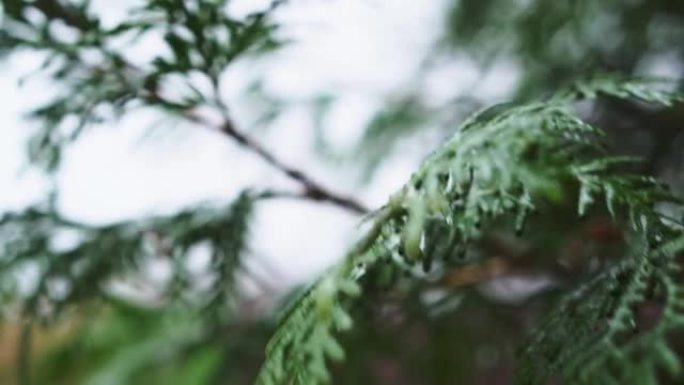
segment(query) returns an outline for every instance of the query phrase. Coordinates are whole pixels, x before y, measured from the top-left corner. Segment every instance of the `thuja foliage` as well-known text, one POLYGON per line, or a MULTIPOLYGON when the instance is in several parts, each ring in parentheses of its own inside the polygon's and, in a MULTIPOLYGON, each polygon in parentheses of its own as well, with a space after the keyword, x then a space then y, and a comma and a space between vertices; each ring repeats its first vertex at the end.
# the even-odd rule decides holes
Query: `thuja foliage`
MULTIPOLYGON (((576 107, 583 101, 603 96, 649 108, 674 107, 683 97, 666 89, 674 82, 600 76, 558 91, 558 84, 590 70, 609 68, 616 56, 630 73, 637 63, 632 50, 658 49, 643 39, 646 18, 657 19, 665 11, 682 12, 678 1, 642 2, 580 1, 578 7, 546 2, 454 1, 442 47, 446 53, 460 48, 489 63, 500 54, 521 61, 527 70, 513 101, 483 109, 455 128, 453 111, 467 111, 482 102, 456 96, 443 106, 433 106, 411 93, 396 99, 371 120, 361 140, 362 155, 371 170, 379 165, 397 139, 436 122, 451 134, 386 205, 367 215, 362 234, 338 265, 332 267, 281 312, 280 322, 269 343, 257 384, 316 384, 332 382, 331 363, 344 361, 347 352, 365 348, 344 346, 344 332, 365 327, 356 312, 380 291, 429 282, 462 268, 486 266, 491 256, 482 249, 483 238, 494 231, 524 236, 547 231, 539 218, 556 223, 603 212, 620 228, 627 242, 625 257, 598 265, 587 280, 579 282, 536 328, 518 354, 517 383, 544 384, 555 381, 568 384, 655 383, 665 374, 681 380, 681 362, 670 337, 684 326, 681 277, 678 256, 684 248, 683 222, 675 216, 683 203, 657 179, 637 171, 640 159, 614 155, 602 134, 576 107), (619 43, 595 39, 600 15, 618 17, 619 43), (570 202, 573 217, 553 217, 570 202), (553 95, 538 102, 528 97, 550 91, 553 95), (563 44, 546 44, 549 36, 556 36, 563 44)), ((54 351, 37 380, 52 381, 73 364, 76 372, 86 367, 85 383, 251 383, 245 368, 263 357, 252 353, 274 328, 269 315, 253 320, 241 313, 245 300, 238 281, 252 275, 247 263, 250 218, 260 199, 279 197, 279 193, 245 191, 229 204, 186 209, 171 215, 99 225, 76 222, 47 204, 4 215, 0 221, 0 299, 8 312, 18 307, 23 326, 18 365, 22 384, 31 384, 30 336, 36 325, 56 323, 67 317, 84 318, 87 328, 54 351), (150 301, 159 308, 144 310, 119 302, 110 285, 126 280, 145 281, 148 264, 160 259, 171 262, 171 276, 150 301), (209 267, 199 274, 189 266, 197 253, 209 254, 209 267), (172 362, 173 371, 146 371, 164 361, 172 362), (90 319, 92 303, 104 307, 90 319), (240 366, 247 350, 252 361, 240 366)), ((64 148, 87 129, 139 109, 149 109, 181 121, 216 129, 302 186, 301 198, 326 201, 360 213, 363 207, 316 184, 302 172, 284 164, 236 126, 221 95, 221 77, 234 63, 275 49, 283 44, 271 14, 286 2, 276 0, 262 10, 240 17, 231 16, 228 0, 153 0, 141 2, 125 21, 106 25, 92 10, 90 1, 3 0, 4 17, 0 37, 2 54, 27 50, 45 55, 41 71, 57 85, 57 94, 29 114, 39 126, 29 142, 30 159, 50 172, 58 169, 64 148), (134 56, 124 48, 148 37, 160 37, 159 50, 134 56), (207 110, 221 117, 218 125, 203 119, 207 110)), ((321 110, 331 107, 332 96, 317 100, 321 110)), ((268 111, 266 123, 278 112, 268 111)))
POLYGON ((186 210, 171 216, 97 226, 80 223, 64 218, 51 209, 30 208, 22 212, 5 214, 0 220, 0 249, 2 253, 0 272, 4 291, 17 293, 20 282, 24 278, 20 272, 28 268, 39 272, 36 286, 24 300, 22 311, 28 317, 53 317, 62 313, 68 305, 85 302, 105 295, 106 287, 113 279, 130 277, 139 274, 143 280, 147 262, 156 258, 169 258, 173 263, 173 276, 165 294, 171 296, 182 295, 200 304, 200 310, 209 312, 207 318, 221 321, 236 298, 236 276, 243 266, 242 255, 245 249, 254 198, 250 193, 245 193, 226 207, 200 207, 186 210), (192 249, 203 248, 210 254, 211 274, 201 279, 214 283, 197 288, 197 278, 189 272, 188 259, 192 249))
POLYGON ((268 346, 267 358, 258 381, 262 384, 316 384, 330 381, 326 360, 343 360, 345 352, 336 335, 353 327, 351 309, 364 298, 364 286, 372 284, 368 277, 378 278, 369 271, 383 269, 390 280, 400 277, 392 271, 407 272, 417 280, 441 267, 468 263, 469 248, 491 227, 504 225, 519 234, 524 231, 527 218, 535 212, 542 216, 545 206, 559 204, 569 197, 577 201, 577 215, 584 215, 591 206, 602 205, 630 236, 632 254, 569 294, 521 352, 518 384, 541 384, 554 378, 575 384, 618 383, 637 378, 654 383, 657 371, 663 366, 676 376, 680 370, 679 360, 668 346, 666 332, 684 327, 684 293, 679 282, 676 256, 684 245, 682 223, 661 212, 657 206, 667 203, 679 205, 683 202, 656 179, 627 171, 635 159, 611 156, 601 144, 601 131, 577 117, 571 108, 575 101, 603 93, 619 97, 635 97, 647 102, 670 104, 680 100, 680 96, 658 91, 649 83, 600 79, 580 84, 546 101, 521 105, 505 104, 486 109, 466 121, 449 141, 428 158, 405 186, 368 219, 370 226, 361 239, 351 248, 342 262, 326 273, 284 313, 278 330, 268 346), (639 306, 646 306, 650 300, 663 304, 662 316, 652 328, 637 336, 639 306))
MULTIPOLYGON (((143 383, 155 377, 144 370, 166 361, 142 354, 166 349, 169 359, 195 356, 197 363, 178 366, 179 378, 157 380, 164 383, 210 380, 241 360, 232 358, 239 351, 254 362, 261 354, 245 354, 244 349, 253 351, 269 328, 264 322, 243 322, 244 294, 239 280, 254 276, 245 262, 253 203, 265 195, 245 190, 233 202, 188 208, 176 214, 98 225, 80 222, 64 216, 53 204, 39 204, 1 217, 0 224, 0 294, 3 315, 21 318, 15 366, 9 379, 3 370, 1 382, 16 377, 19 383, 74 381, 74 376, 86 383, 143 383), (33 364, 32 336, 40 326, 55 326, 74 319, 82 325, 83 331, 74 334, 53 354, 33 364), (119 301, 113 286, 122 282, 130 287, 143 287, 142 301, 162 309, 138 316, 119 301), (106 313, 94 324, 110 325, 115 335, 130 322, 141 321, 140 334, 109 338, 107 333, 92 332, 88 320, 90 304, 106 313), (150 271, 156 262, 170 267, 170 277, 162 282, 150 282, 150 271), (245 338, 225 342, 223 334, 244 333, 245 338), (197 268, 197 256, 208 260, 207 266, 197 268), (211 350, 205 355, 199 345, 211 350), (226 356, 231 357, 231 363, 223 363, 226 356)), ((220 96, 220 77, 233 63, 280 47, 271 13, 284 2, 277 0, 252 13, 238 17, 229 12, 230 1, 209 1, 156 0, 136 3, 124 20, 105 22, 90 1, 41 0, 37 1, 6 0, 1 3, 0 54, 4 57, 28 51, 43 60, 41 66, 21 80, 47 76, 54 86, 27 116, 37 125, 28 142, 29 160, 52 174, 58 170, 64 149, 88 129, 142 109, 155 112, 169 121, 183 120, 194 125, 203 125, 198 110, 203 109, 223 118, 212 128, 219 131, 233 127, 220 96), (128 49, 149 38, 161 41, 143 55, 131 53, 128 49)), ((224 376, 244 383, 249 374, 231 372, 224 376)))
POLYGON ((242 18, 231 17, 226 10, 230 2, 225 0, 188 2, 179 0, 159 0, 144 2, 130 12, 130 17, 114 25, 105 25, 90 9, 90 1, 75 2, 3 0, 4 11, 3 26, 0 32, 0 52, 8 53, 30 48, 46 55, 40 72, 48 74, 62 88, 56 97, 30 112, 30 116, 43 124, 42 129, 34 134, 28 152, 34 162, 52 170, 59 164, 63 146, 77 139, 86 127, 119 117, 128 112, 146 107, 161 110, 172 115, 186 114, 199 107, 223 109, 217 97, 220 74, 237 59, 273 50, 281 44, 275 36, 276 26, 268 16, 282 1, 276 1, 270 7, 242 18), (164 46, 148 55, 133 56, 122 49, 127 45, 136 45, 142 38, 159 35, 163 36, 164 46), (209 82, 211 92, 201 92, 199 84, 209 82))
MULTIPOLYGON (((17 213, 8 213, 0 218, 0 292, 5 301, 2 312, 15 310, 21 315, 23 336, 17 346, 18 367, 22 384, 33 378, 40 383, 69 383, 70 374, 89 368, 81 380, 90 384, 156 382, 184 384, 195 381, 211 382, 220 363, 228 370, 234 367, 223 359, 237 355, 238 350, 253 361, 260 357, 261 340, 270 329, 265 322, 241 322, 235 315, 244 296, 238 281, 242 277, 251 275, 245 257, 255 194, 246 191, 228 205, 189 208, 173 215, 96 226, 67 219, 49 207, 33 207, 17 213), (32 336, 39 326, 60 326, 66 318, 79 324, 78 332, 32 363, 32 336), (136 307, 123 301, 114 292, 112 284, 124 282, 148 293, 137 300, 157 305, 136 307), (149 283, 151 264, 156 261, 167 262, 171 275, 161 283, 149 283), (162 371, 144 371, 159 366, 158 352, 166 352, 165 362, 174 362, 178 369, 175 375, 162 371), (199 255, 207 255, 206 266, 199 268, 193 260, 199 255), (232 338, 234 333, 244 333, 244 339, 232 338), (224 342, 224 334, 232 335, 230 341, 224 342)), ((225 377, 239 379, 242 372, 233 370, 225 377)))

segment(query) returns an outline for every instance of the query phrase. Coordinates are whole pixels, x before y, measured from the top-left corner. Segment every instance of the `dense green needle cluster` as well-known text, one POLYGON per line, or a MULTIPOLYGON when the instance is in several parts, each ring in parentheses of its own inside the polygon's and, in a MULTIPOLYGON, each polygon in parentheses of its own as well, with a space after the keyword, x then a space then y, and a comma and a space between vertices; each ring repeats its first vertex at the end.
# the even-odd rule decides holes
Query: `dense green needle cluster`
POLYGON ((352 327, 351 311, 355 302, 364 300, 363 290, 369 270, 377 268, 410 272, 417 279, 439 266, 467 263, 469 245, 479 239, 486 230, 504 221, 518 234, 524 230, 527 217, 532 213, 544 216, 543 207, 577 198, 578 214, 582 215, 600 199, 617 223, 625 223, 625 231, 633 233, 633 255, 573 292, 521 353, 520 384, 542 384, 554 376, 576 383, 608 383, 609 379, 620 380, 613 372, 614 365, 633 369, 620 371, 620 376, 654 377, 657 363, 664 363, 672 371, 678 371, 678 361, 667 347, 664 333, 682 324, 681 289, 678 284, 676 263, 673 258, 681 249, 682 224, 657 210, 658 204, 682 202, 655 179, 631 173, 624 168, 635 159, 609 156, 601 144, 601 132, 576 116, 571 109, 576 99, 605 94, 622 97, 638 97, 645 101, 669 104, 680 98, 648 86, 648 82, 624 82, 601 78, 578 86, 547 101, 518 106, 509 104, 495 106, 477 114, 463 124, 451 139, 426 160, 407 185, 369 219, 373 225, 348 253, 344 260, 319 279, 283 316, 279 329, 268 347, 268 356, 259 380, 259 384, 315 384, 330 381, 325 359, 341 360, 344 352, 335 334, 352 327), (648 295, 661 297, 665 304, 664 315, 656 327, 636 339, 616 342, 620 333, 635 327, 636 307, 648 299, 648 295), (629 355, 652 351, 651 359, 634 366, 629 355), (667 244, 659 250, 651 247, 660 244, 667 244))

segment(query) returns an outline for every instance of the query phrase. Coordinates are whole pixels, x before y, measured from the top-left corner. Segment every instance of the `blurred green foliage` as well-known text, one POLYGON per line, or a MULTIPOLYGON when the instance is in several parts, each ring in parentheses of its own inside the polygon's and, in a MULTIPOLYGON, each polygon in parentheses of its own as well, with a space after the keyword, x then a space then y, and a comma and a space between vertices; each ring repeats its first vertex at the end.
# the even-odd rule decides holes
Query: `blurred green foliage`
MULTIPOLYGON (((267 126, 289 108, 303 103, 311 107, 314 144, 322 158, 350 161, 369 184, 385 161, 405 150, 401 144, 427 132, 434 142, 424 153, 438 149, 407 185, 413 193, 392 200, 369 219, 380 224, 349 258, 311 286, 279 299, 264 291, 255 299, 240 288, 240 279, 253 275, 247 266, 250 219, 259 200, 275 194, 246 192, 224 206, 189 208, 173 215, 98 226, 72 221, 47 204, 4 215, 0 221, 0 313, 15 342, 0 349, 16 351, 16 361, 1 362, 0 379, 9 383, 110 385, 129 384, 252 384, 264 360, 267 341, 275 333, 260 382, 311 384, 330 376, 335 384, 509 384, 516 377, 519 384, 565 383, 680 383, 679 356, 684 345, 675 332, 681 328, 682 291, 674 257, 682 248, 675 231, 682 223, 676 197, 684 192, 682 120, 684 111, 678 95, 684 70, 684 3, 676 0, 447 0, 442 32, 410 84, 388 99, 367 124, 352 152, 341 152, 326 131, 326 117, 338 101, 334 89, 313 100, 293 101, 271 95, 256 81, 245 97, 262 112, 251 128, 267 126), (476 64, 480 80, 467 89, 460 87, 435 103, 423 81, 442 66, 462 63, 464 57, 476 64), (503 273, 518 274, 525 283, 543 277, 553 283, 511 302, 488 281, 503 273), (479 84, 503 67, 513 69, 514 85, 507 93, 510 102, 479 110, 498 101, 476 91, 479 84), (153 289, 153 298, 137 301, 117 295, 110 285, 120 281, 153 289), (171 277, 160 283, 149 280, 149 263, 170 265, 171 277), (631 80, 664 67, 673 79, 657 81, 631 80), (210 261, 199 273, 189 266, 204 252, 210 261), (435 214, 447 204, 457 214, 447 220, 435 214), (459 139, 442 146, 466 117, 459 139), (603 128, 607 137, 594 149, 599 132, 592 125, 603 128), (465 200, 464 191, 475 191, 476 200, 465 200), (474 151, 452 160, 464 148, 474 151), (653 377, 665 368, 668 376, 653 377)), ((269 54, 285 45, 274 15, 288 3, 280 0, 240 18, 228 12, 229 0, 143 0, 127 19, 107 26, 88 0, 3 0, 0 51, 4 57, 27 51, 43 54, 44 65, 36 76, 49 76, 58 94, 28 114, 37 127, 26 149, 33 163, 51 172, 58 170, 63 151, 86 130, 136 110, 149 109, 179 120, 201 125, 196 111, 210 110, 231 123, 229 109, 221 98, 220 78, 234 63, 269 54), (148 55, 131 57, 124 48, 151 36, 159 38, 159 47, 148 55)))
MULTIPOLYGON (((502 74, 517 79, 509 92, 511 99, 522 101, 534 99, 554 92, 578 79, 602 73, 620 74, 626 77, 646 75, 668 76, 676 80, 680 88, 684 70, 684 6, 677 0, 587 0, 552 2, 540 0, 522 1, 492 0, 452 0, 447 2, 448 11, 445 15, 444 32, 416 76, 424 77, 443 66, 462 63, 464 58, 473 59, 478 67, 480 82, 506 68, 514 72, 502 74), (668 70, 666 74, 652 73, 654 65, 668 70)), ((392 143, 410 139, 427 130, 444 129, 453 126, 453 113, 457 113, 457 119, 461 119, 490 102, 475 92, 478 86, 477 82, 465 90, 454 83, 454 92, 447 101, 416 110, 404 109, 390 97, 387 110, 382 110, 370 121, 358 146, 358 152, 367 155, 359 158, 370 173, 377 168, 380 160, 392 154, 393 145, 373 146, 374 142, 392 143), (420 112, 409 119, 403 118, 409 111, 420 112), (382 123, 394 120, 402 122, 382 127, 382 123), (453 104, 468 107, 459 111, 453 104)), ((425 93, 422 83, 410 90, 412 103, 419 106, 424 103, 425 93)), ((679 132, 668 134, 670 143, 679 132)))

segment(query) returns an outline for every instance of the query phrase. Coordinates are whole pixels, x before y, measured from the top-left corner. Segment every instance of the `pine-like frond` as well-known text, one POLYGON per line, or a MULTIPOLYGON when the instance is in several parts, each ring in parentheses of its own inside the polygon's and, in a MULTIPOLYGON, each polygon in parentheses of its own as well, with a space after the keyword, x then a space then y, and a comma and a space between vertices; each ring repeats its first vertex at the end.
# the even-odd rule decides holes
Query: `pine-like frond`
POLYGON ((228 0, 200 0, 190 3, 179 0, 152 0, 136 5, 125 19, 113 25, 102 22, 101 15, 91 9, 91 1, 71 2, 51 1, 2 1, 6 9, 0 29, 0 54, 28 48, 41 54, 45 61, 39 70, 60 86, 59 93, 32 110, 28 115, 40 125, 29 141, 28 151, 31 161, 53 172, 60 163, 63 148, 78 138, 86 129, 103 122, 114 120, 138 108, 152 108, 177 117, 200 107, 217 108, 216 94, 197 84, 197 75, 201 75, 215 87, 222 72, 240 58, 257 55, 277 48, 283 44, 276 36, 277 25, 272 21, 271 14, 284 1, 275 0, 263 9, 238 18, 227 12, 228 0), (139 39, 164 37, 161 49, 148 55, 149 60, 130 60, 128 52, 117 47, 137 44, 139 39), (51 25, 64 25, 68 33, 58 34, 51 25), (26 14, 38 14, 45 20, 37 21, 26 14), (164 92, 168 87, 174 88, 174 93, 164 92))
MULTIPOLYGON (((527 216, 545 203, 559 203, 576 197, 572 191, 580 190, 578 206, 582 212, 599 196, 603 196, 608 210, 620 221, 623 215, 630 219, 635 230, 649 239, 670 236, 664 217, 654 209, 657 202, 678 202, 656 181, 621 169, 630 159, 608 157, 600 144, 601 131, 584 122, 573 114, 569 98, 553 98, 549 101, 519 106, 505 104, 484 110, 465 122, 452 138, 424 162, 408 183, 373 218, 372 226, 341 263, 325 274, 284 314, 278 331, 269 344, 267 358, 258 381, 262 385, 309 385, 329 382, 325 358, 343 359, 343 350, 335 335, 352 326, 350 311, 355 301, 362 301, 368 271, 378 266, 404 270, 418 277, 423 274, 413 266, 418 262, 425 273, 440 265, 468 263, 468 247, 482 235, 483 230, 503 221, 511 223, 517 232, 523 231, 527 216)), ((652 273, 635 258, 625 262, 625 268, 638 277, 652 273)), ((642 290, 640 282, 618 293, 631 301, 630 291, 642 290)), ((607 281, 601 281, 599 291, 604 292, 607 281)))
POLYGON ((599 75, 583 81, 579 81, 575 82, 565 90, 556 93, 555 97, 560 100, 564 99, 571 100, 594 99, 600 96, 608 96, 622 99, 633 98, 645 102, 658 104, 666 106, 670 106, 678 102, 684 101, 684 97, 681 93, 677 92, 676 85, 668 79, 648 78, 626 78, 613 75, 599 75))
MULTIPOLYGON (((222 208, 206 207, 186 210, 174 215, 102 226, 92 226, 68 220, 53 212, 31 208, 19 213, 5 215, 0 221, 0 278, 4 283, 3 288, 8 291, 17 286, 23 270, 32 269, 37 272, 36 286, 21 294, 25 315, 43 315, 40 310, 50 309, 47 315, 57 315, 63 308, 100 296, 107 284, 127 273, 144 273, 146 262, 156 258, 163 258, 173 267, 174 275, 172 283, 176 285, 188 285, 186 257, 194 246, 207 246, 211 253, 211 261, 217 276, 214 284, 204 296, 207 308, 219 317, 229 305, 235 290, 235 277, 242 265, 242 259, 247 243, 247 234, 255 195, 243 192, 232 204, 222 208)), ((181 288, 168 288, 179 293, 181 288)))
POLYGON ((656 373, 664 371, 673 376, 681 375, 680 359, 668 344, 668 333, 684 328, 684 287, 681 283, 681 269, 673 257, 683 250, 682 237, 654 251, 644 250, 601 274, 568 295, 521 352, 521 368, 517 380, 518 384, 543 384, 554 378, 573 384, 622 384, 626 383, 657 384, 656 373))

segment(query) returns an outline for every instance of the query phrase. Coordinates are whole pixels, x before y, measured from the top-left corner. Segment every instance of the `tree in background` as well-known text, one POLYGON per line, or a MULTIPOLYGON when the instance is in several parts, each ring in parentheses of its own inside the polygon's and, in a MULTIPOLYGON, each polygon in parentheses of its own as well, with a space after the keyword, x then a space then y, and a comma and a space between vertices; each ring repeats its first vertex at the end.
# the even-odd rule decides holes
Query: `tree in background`
MULTIPOLYGON (((436 138, 432 150, 405 185, 381 207, 369 209, 276 157, 259 139, 259 131, 238 125, 222 95, 220 77, 238 61, 265 60, 275 51, 287 48, 275 16, 290 3, 276 0, 258 12, 238 17, 229 12, 229 0, 153 0, 142 2, 125 22, 105 26, 87 1, 3 0, 4 16, 0 39, 4 56, 27 50, 40 52, 46 58, 41 73, 50 77, 63 92, 29 114, 37 127, 27 148, 32 161, 49 173, 59 168, 62 151, 89 129, 141 109, 216 131, 297 183, 299 191, 257 190, 248 186, 227 206, 189 208, 173 215, 95 226, 68 219, 54 207, 58 192, 44 203, 4 215, 0 223, 0 292, 7 324, 19 322, 16 362, 7 365, 5 379, 23 384, 351 384, 623 384, 680 383, 684 294, 678 257, 684 247, 682 209, 682 101, 680 81, 684 56, 684 6, 678 1, 581 0, 572 2, 479 0, 450 1, 444 16, 444 31, 407 87, 389 99, 368 124, 356 149, 350 155, 368 182, 381 172, 380 165, 421 133, 436 138), (318 280, 285 296, 269 311, 254 311, 255 301, 274 299, 266 291, 256 300, 239 283, 247 277, 259 280, 247 266, 249 226, 255 207, 265 200, 294 198, 331 204, 363 216, 358 239, 318 280), (479 83, 436 101, 426 96, 426 78, 466 59, 477 63, 484 78, 502 65, 520 69, 520 79, 509 102, 495 104, 477 91, 479 83), (172 266, 171 278, 159 285, 154 303, 126 301, 109 290, 112 281, 145 280, 149 262, 161 259, 172 266), (144 63, 133 62, 125 47, 148 36, 164 37, 159 49, 144 63), (34 288, 27 293, 17 289, 27 267, 38 272, 34 288), (208 253, 210 262, 201 272, 190 269, 188 261, 198 252, 208 253), (668 80, 646 76, 658 65, 673 69, 668 80), (56 245, 55 239, 67 233, 79 240, 67 248, 56 245), (502 281, 535 290, 501 290, 502 281)), ((322 163, 338 156, 325 128, 326 112, 337 102, 333 91, 315 100, 316 140, 322 163)), ((254 88, 268 108, 261 123, 272 121, 289 103, 254 88)))

